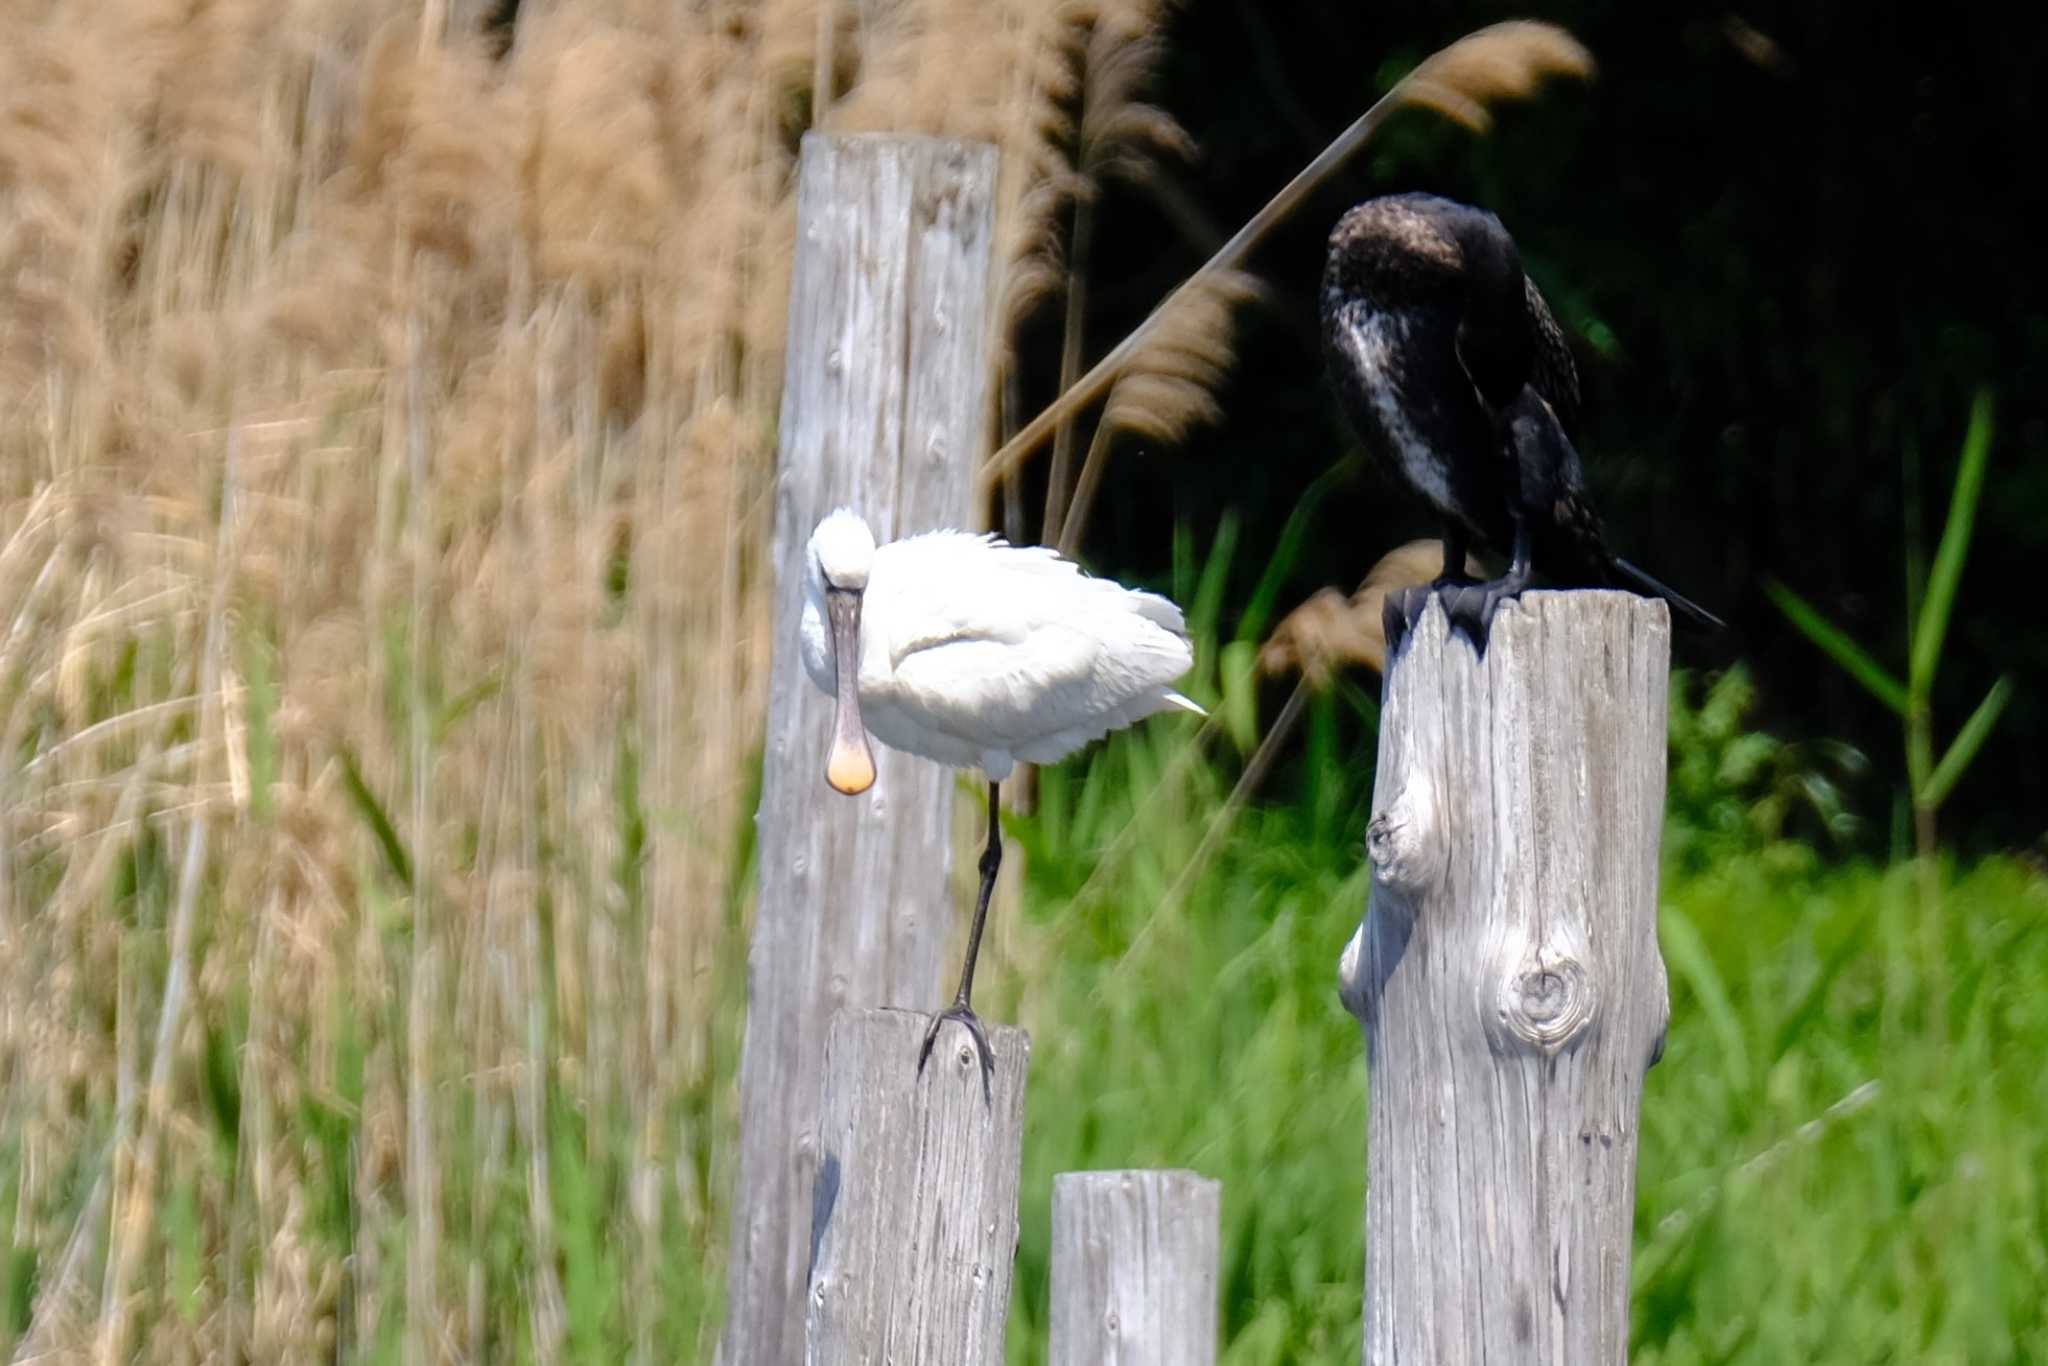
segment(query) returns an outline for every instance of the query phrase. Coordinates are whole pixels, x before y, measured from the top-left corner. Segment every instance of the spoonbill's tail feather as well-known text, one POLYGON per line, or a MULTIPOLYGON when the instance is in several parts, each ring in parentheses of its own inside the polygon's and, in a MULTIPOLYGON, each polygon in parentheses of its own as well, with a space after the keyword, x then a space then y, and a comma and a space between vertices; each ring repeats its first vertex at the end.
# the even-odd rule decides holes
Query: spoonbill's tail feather
POLYGON ((1126 601, 1143 617, 1171 633, 1184 638, 1187 634, 1183 612, 1174 602, 1160 595, 1139 590, 1125 590, 1126 601))
POLYGON ((1170 705, 1197 715, 1206 717, 1208 713, 1202 706, 1178 692, 1168 691, 1165 695, 1166 702, 1170 705))

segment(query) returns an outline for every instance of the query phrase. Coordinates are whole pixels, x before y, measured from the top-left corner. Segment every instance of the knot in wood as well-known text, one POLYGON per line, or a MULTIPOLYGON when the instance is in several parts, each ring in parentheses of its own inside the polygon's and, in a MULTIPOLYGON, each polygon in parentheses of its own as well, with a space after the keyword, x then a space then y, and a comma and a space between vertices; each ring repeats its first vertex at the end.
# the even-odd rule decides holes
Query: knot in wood
POLYGON ((1446 841, 1442 837, 1435 794, 1431 786, 1417 775, 1410 775, 1388 803, 1372 817, 1367 830, 1366 850, 1378 882, 1389 889, 1411 894, 1432 886, 1441 879, 1447 855, 1446 841))
POLYGON ((1523 960, 1500 979, 1495 1005, 1486 1022, 1491 1045, 1498 1054, 1534 1049, 1553 1056, 1589 1029, 1597 1008, 1597 989, 1582 960, 1570 954, 1550 951, 1523 960))

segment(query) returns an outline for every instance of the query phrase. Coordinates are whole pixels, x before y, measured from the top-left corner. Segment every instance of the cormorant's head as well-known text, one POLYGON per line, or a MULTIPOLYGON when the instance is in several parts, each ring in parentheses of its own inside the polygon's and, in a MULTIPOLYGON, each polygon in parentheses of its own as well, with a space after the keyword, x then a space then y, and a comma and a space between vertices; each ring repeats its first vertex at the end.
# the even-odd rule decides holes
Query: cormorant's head
POLYGON ((1512 269, 1517 283, 1521 275, 1511 240, 1492 213, 1434 195, 1402 194, 1373 198, 1354 207, 1341 218, 1331 233, 1323 285, 1326 303, 1358 298, 1383 308, 1411 308, 1442 304, 1456 307, 1467 289, 1467 275, 1512 269))

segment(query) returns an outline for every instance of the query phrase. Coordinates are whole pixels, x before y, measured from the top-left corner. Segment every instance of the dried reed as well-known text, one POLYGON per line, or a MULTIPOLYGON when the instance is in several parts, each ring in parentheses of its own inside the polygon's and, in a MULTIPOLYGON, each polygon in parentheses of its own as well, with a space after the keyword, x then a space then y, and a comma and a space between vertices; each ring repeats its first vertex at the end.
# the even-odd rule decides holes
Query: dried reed
MULTIPOLYGON (((739 925, 735 857, 759 737, 769 470, 782 319, 760 303, 786 271, 791 157, 766 99, 768 3, 750 29, 657 3, 557 5, 534 17, 501 61, 450 9, 384 4, 126 1, 98 7, 9 6, 0 16, 0 628, 0 1199, 11 1266, 33 1269, 25 1321, 0 1320, 0 1351, 117 1360, 320 1360, 388 1343, 418 1361, 520 1350, 554 1360, 594 1332, 653 1349, 661 1286, 717 1237, 703 1178, 728 1121, 717 1067, 738 986, 721 981, 739 925), (630 1310, 563 1274, 561 1252, 613 1220, 639 1231, 630 1310)), ((667 1311, 700 1336, 710 1288, 667 1311)))

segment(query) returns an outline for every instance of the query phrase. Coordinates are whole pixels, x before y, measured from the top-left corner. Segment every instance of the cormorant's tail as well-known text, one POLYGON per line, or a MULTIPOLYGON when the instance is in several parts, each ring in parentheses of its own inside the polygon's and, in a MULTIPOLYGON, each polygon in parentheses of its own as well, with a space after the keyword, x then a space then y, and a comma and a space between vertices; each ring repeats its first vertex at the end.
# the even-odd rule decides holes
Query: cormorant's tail
POLYGON ((1635 589, 1643 594, 1659 598, 1668 603, 1679 618, 1695 628, 1712 631, 1725 630, 1727 623, 1629 562, 1618 557, 1611 557, 1611 564, 1614 570, 1630 582, 1635 589))

